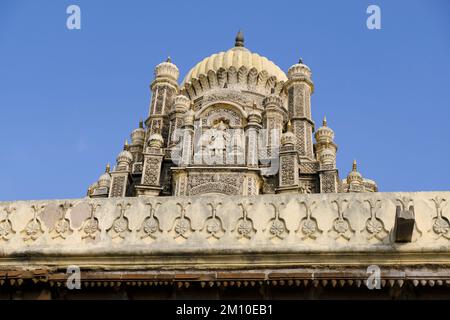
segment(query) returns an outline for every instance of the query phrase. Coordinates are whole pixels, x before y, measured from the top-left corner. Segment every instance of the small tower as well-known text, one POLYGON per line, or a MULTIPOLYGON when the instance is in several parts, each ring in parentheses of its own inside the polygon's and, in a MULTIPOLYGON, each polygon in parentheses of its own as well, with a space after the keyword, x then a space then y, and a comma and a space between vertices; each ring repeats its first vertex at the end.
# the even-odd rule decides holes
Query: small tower
POLYGON ((377 192, 378 190, 377 184, 372 180, 363 178, 360 172, 358 172, 356 160, 353 161, 352 169, 346 178, 346 179, 342 180, 342 184, 341 188, 343 192, 377 192))
POLYGON ((148 128, 147 137, 149 137, 158 131, 163 136, 165 144, 167 146, 169 131, 169 117, 168 115, 173 103, 173 100, 179 91, 178 81, 179 71, 176 65, 172 63, 170 57, 166 61, 157 65, 154 72, 155 78, 151 84, 152 98, 149 110, 149 116, 146 122, 148 128))
POLYGON ((156 132, 149 137, 147 147, 145 148, 143 170, 141 179, 140 184, 135 186, 136 194, 139 196, 145 195, 150 196, 158 196, 163 188, 162 189, 161 182, 161 173, 164 154, 164 148, 163 150, 164 140, 160 132, 156 132))
POLYGON ((104 174, 103 174, 99 177, 98 181, 91 185, 88 190, 88 196, 94 198, 103 198, 108 197, 111 184, 110 164, 107 164, 104 174))
POLYGON ((280 158, 279 171, 279 186, 277 189, 277 193, 294 192, 298 192, 299 188, 298 162, 298 153, 295 149, 295 137, 292 131, 292 126, 290 121, 288 121, 287 126, 287 130, 283 134, 281 140, 280 158))
POLYGON ((313 93, 314 87, 311 77, 311 71, 309 67, 303 63, 301 58, 298 63, 290 67, 288 71, 288 80, 285 85, 284 88, 287 95, 287 102, 289 117, 291 120, 295 137, 295 149, 298 151, 300 159, 314 160, 312 138, 312 134, 314 130, 314 123, 311 116, 311 94, 313 93))
POLYGON ((144 147, 145 141, 145 131, 142 120, 140 120, 138 128, 134 129, 131 134, 131 144, 129 150, 133 156, 133 161, 131 170, 133 175, 140 174, 142 173, 142 169, 143 157, 142 155, 144 147))
POLYGON ((287 115, 285 110, 283 107, 283 101, 280 96, 276 94, 274 90, 272 89, 270 94, 266 96, 263 100, 263 106, 264 110, 262 115, 263 117, 264 129, 266 129, 266 134, 265 139, 267 147, 267 157, 272 158, 277 157, 277 152, 280 146, 280 141, 283 128, 284 119, 287 119, 287 115))
POLYGON ((346 180, 349 187, 349 192, 361 192, 364 190, 363 185, 363 180, 362 175, 358 172, 357 168, 357 164, 356 160, 354 160, 352 166, 352 170, 348 175, 346 180))
POLYGON ((131 195, 131 191, 129 190, 129 186, 131 182, 131 164, 133 160, 133 156, 129 150, 128 141, 125 141, 124 147, 122 152, 117 156, 116 161, 116 165, 115 169, 111 174, 111 186, 109 194, 109 197, 122 197, 126 196, 131 195))

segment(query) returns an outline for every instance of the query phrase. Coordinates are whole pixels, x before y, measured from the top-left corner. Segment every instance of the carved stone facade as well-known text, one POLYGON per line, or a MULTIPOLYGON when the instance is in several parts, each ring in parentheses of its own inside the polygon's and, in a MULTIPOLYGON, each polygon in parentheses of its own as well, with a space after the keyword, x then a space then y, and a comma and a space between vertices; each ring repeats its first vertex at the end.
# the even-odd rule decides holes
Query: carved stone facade
POLYGON ((117 158, 117 164, 111 173, 109 169, 87 191, 91 198, 133 196, 171 196, 210 194, 237 195, 257 195, 263 193, 301 193, 374 192, 378 190, 375 182, 363 178, 356 170, 356 164, 346 180, 340 180, 336 162, 337 146, 334 142, 334 134, 325 121, 316 132, 311 109, 311 96, 314 91, 310 68, 301 60, 289 68, 287 74, 271 61, 245 48, 242 34, 238 34, 234 48, 205 58, 189 71, 182 83, 178 84, 179 70, 169 59, 155 67, 155 78, 151 85, 152 95, 148 118, 131 133, 131 144, 126 143, 124 149, 117 158))
MULTIPOLYGON (((254 287, 256 292, 267 289, 286 290, 288 297, 296 299, 318 287, 341 298, 345 287, 353 290, 352 298, 362 294, 369 298, 378 297, 382 294, 394 298, 406 293, 425 294, 427 288, 434 288, 433 295, 448 294, 450 287, 450 209, 448 205, 450 192, 415 192, 411 193, 289 194, 224 197, 215 195, 180 197, 147 197, 0 202, 0 241, 2 252, 0 259, 0 299, 12 292, 21 291, 26 294, 45 289, 57 288, 73 297, 88 297, 101 289, 105 297, 115 297, 116 287, 131 290, 134 285, 155 298, 165 297, 159 287, 172 288, 219 288, 225 290, 242 287, 254 287), (400 209, 414 212, 411 240, 405 243, 397 241, 395 212, 400 209), (80 266, 82 271, 81 290, 66 289, 68 266, 80 266), (368 266, 377 265, 381 271, 380 291, 367 289, 368 266), (397 293, 392 296, 388 293, 394 289, 397 293)), ((228 182, 233 185, 242 182, 233 175, 228 182)), ((202 291, 204 297, 217 297, 209 291, 202 291)), ((197 175, 193 180, 200 184, 201 177, 197 175)), ((47 298, 61 297, 55 292, 47 298)), ((209 176, 204 178, 207 183, 212 182, 209 176)), ((326 294, 317 297, 330 297, 326 294)))

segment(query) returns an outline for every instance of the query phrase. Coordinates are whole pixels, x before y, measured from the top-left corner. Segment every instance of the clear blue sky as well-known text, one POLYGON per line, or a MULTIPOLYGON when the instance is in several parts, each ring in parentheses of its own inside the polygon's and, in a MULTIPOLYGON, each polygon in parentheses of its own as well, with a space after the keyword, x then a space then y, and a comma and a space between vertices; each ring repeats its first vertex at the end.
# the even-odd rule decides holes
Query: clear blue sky
POLYGON ((381 191, 450 190, 450 1, 254 1, 65 1, 1 1, 0 6, 0 161, 0 200, 84 197, 87 187, 102 173, 107 162, 113 163, 125 140, 141 118, 147 115, 154 66, 170 55, 181 71, 181 77, 204 57, 232 47, 237 29, 244 30, 246 47, 274 61, 285 71, 301 57, 312 68, 315 85, 312 106, 314 120, 318 126, 323 116, 327 116, 329 126, 335 130, 338 149, 338 164, 341 178, 347 175, 355 158, 363 175, 377 181, 381 191), (71 4, 80 5, 82 15, 82 30, 67 30, 66 25, 66 7, 71 4), (381 30, 367 30, 366 25, 366 9, 372 3, 381 7, 381 30))

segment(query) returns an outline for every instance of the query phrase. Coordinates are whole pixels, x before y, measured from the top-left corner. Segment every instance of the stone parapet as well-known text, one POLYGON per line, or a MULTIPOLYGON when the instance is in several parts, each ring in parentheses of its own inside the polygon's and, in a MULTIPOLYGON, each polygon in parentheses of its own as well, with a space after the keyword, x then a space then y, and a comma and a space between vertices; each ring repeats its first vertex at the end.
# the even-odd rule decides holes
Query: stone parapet
POLYGON ((450 264, 450 229, 449 222, 450 206, 444 206, 450 197, 450 192, 419 192, 415 193, 380 193, 303 195, 297 194, 263 195, 251 197, 217 196, 177 197, 152 197, 34 201, 0 202, 0 268, 23 266, 30 268, 46 265, 62 266, 70 262, 80 265, 91 265, 101 263, 103 267, 145 266, 145 268, 242 268, 246 266, 275 268, 296 265, 359 265, 371 263, 396 265, 401 264, 450 264), (412 206, 415 220, 411 243, 397 243, 393 234, 397 210, 410 210, 412 206))

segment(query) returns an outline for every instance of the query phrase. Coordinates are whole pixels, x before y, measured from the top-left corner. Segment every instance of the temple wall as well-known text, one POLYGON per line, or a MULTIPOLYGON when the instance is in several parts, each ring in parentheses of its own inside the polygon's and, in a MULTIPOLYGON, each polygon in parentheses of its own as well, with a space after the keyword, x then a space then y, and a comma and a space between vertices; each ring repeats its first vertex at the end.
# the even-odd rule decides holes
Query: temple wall
POLYGON ((40 265, 63 265, 71 262, 81 265, 92 265, 101 260, 104 265, 115 265, 107 259, 123 259, 123 264, 141 266, 148 268, 205 268, 214 267, 229 268, 246 266, 286 266, 300 261, 305 264, 335 263, 354 264, 373 261, 381 263, 402 261, 409 264, 426 263, 429 255, 431 263, 449 263, 450 239, 448 218, 450 206, 444 206, 450 197, 450 192, 418 192, 414 193, 381 193, 301 195, 297 194, 263 195, 250 198, 217 196, 113 198, 94 200, 88 198, 61 200, 0 202, 0 267, 24 265, 24 259, 29 268, 40 265), (411 243, 395 243, 393 235, 396 206, 413 207, 416 221, 411 243))

